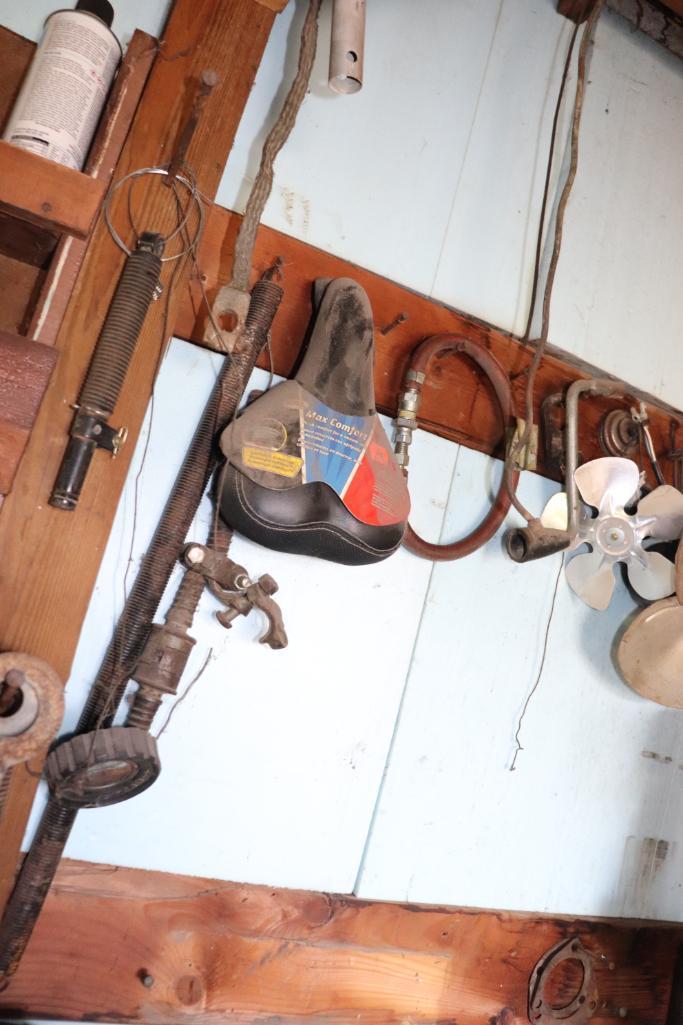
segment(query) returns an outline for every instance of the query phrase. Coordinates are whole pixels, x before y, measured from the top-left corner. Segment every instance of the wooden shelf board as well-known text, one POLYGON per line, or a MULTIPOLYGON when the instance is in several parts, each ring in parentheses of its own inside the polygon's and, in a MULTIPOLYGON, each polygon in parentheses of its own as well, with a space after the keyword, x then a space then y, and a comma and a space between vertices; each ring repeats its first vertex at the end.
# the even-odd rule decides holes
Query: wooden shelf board
POLYGON ((47 229, 85 239, 92 230, 106 191, 106 183, 0 140, 0 211, 47 229))

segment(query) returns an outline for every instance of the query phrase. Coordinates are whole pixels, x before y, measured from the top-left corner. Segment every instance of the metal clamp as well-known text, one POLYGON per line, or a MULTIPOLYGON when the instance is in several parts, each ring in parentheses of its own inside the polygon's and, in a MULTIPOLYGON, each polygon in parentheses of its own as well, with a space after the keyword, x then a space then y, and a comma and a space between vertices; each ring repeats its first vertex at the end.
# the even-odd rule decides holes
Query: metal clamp
POLYGON ((257 581, 252 580, 244 567, 208 547, 193 542, 185 547, 181 559, 188 569, 201 574, 205 578, 208 589, 226 607, 226 611, 216 613, 216 619, 228 630, 239 615, 247 616, 254 608, 261 609, 268 622, 268 629, 259 642, 279 650, 287 646, 288 640, 280 607, 271 596, 278 591, 278 584, 270 575, 264 574, 257 581))

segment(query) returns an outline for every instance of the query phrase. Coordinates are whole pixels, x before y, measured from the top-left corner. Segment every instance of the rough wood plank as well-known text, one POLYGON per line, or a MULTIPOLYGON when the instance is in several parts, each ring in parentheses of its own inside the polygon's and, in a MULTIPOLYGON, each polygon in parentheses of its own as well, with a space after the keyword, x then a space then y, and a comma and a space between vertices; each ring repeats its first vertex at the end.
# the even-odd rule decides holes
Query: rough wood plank
POLYGON ((0 414, 0 502, 4 501, 2 497, 9 492, 18 466, 30 434, 30 428, 21 426, 6 419, 0 414))
MULTIPOLYGON (((144 32, 136 30, 128 47, 102 117, 85 166, 85 172, 100 181, 108 188, 157 52, 157 39, 144 32)), ((48 345, 54 343, 89 242, 64 235, 60 241, 27 331, 30 336, 48 345)))
POLYGON ((31 427, 37 414, 41 400, 57 358, 57 352, 52 348, 41 344, 0 330, 0 414, 4 419, 23 427, 31 427))
POLYGON ((6 494, 9 490, 57 357, 55 349, 0 330, 0 494, 6 494))
POLYGON ((0 253, 9 257, 34 266, 43 268, 48 264, 58 242, 58 237, 52 233, 31 223, 0 213, 0 253))
MULTIPOLYGON (((46 504, 63 452, 75 400, 124 260, 100 219, 92 239, 56 343, 63 355, 53 374, 13 488, 0 510, 0 547, 5 555, 0 570, 0 649, 22 649, 45 659, 66 679, 150 393, 161 349, 174 324, 179 290, 168 291, 172 266, 167 264, 163 279, 167 294, 149 311, 134 359, 112 422, 129 427, 129 442, 114 462, 102 452, 94 460, 78 510, 67 514, 46 504)), ((176 0, 155 64, 115 171, 116 178, 131 170, 167 162, 180 131, 185 96, 205 67, 215 69, 222 79, 210 98, 187 155, 202 191, 211 197, 215 192, 274 19, 274 14, 252 0, 176 0)), ((15 872, 17 854, 37 780, 22 769, 13 775, 0 841, 0 906, 4 903, 15 872)), ((175 210, 167 189, 156 179, 138 185, 136 200, 138 223, 164 232, 174 223, 175 210)), ((112 203, 113 220, 119 224, 125 208, 125 196, 112 203)), ((186 261, 174 279, 180 289, 189 265, 186 261)))
MULTIPOLYGON (((311 312, 311 283, 318 277, 351 276, 368 291, 374 315, 376 347, 375 386, 378 408, 389 415, 395 415, 397 398, 410 353, 421 339, 441 331, 459 332, 483 344, 496 355, 513 379, 513 391, 518 411, 523 412, 526 371, 531 359, 531 350, 510 334, 467 316, 353 264, 262 225, 258 233, 255 252, 255 268, 260 273, 279 256, 283 261, 285 297, 272 330, 275 372, 290 377, 299 356, 311 312)), ((487 453, 501 454, 498 412, 487 385, 469 360, 452 354, 435 365, 423 393, 419 422, 424 429, 487 453)), ((209 300, 213 301, 219 283, 229 280, 234 243, 240 218, 219 206, 213 207, 198 258, 209 300)), ((565 388, 573 381, 591 374, 564 355, 551 349, 543 360, 537 378, 538 399, 565 388)), ((197 277, 188 284, 175 332, 181 337, 202 343, 207 318, 197 277)), ((581 450, 586 460, 603 455, 597 440, 598 424, 610 405, 604 400, 593 399, 582 402, 580 424, 581 450)), ((671 450, 671 429, 683 421, 683 415, 648 401, 654 442, 659 456, 671 450)), ((541 453, 539 472, 557 480, 557 470, 545 464, 541 453)), ((664 457, 661 463, 667 479, 673 480, 673 464, 664 457)), ((539 423, 540 403, 536 401, 535 422, 539 423)))
POLYGON ((278 13, 284 10, 290 0, 256 0, 256 2, 261 4, 274 12, 278 13))
POLYGON ((86 175, 0 140, 0 210, 48 229, 84 238, 91 232, 106 190, 105 184, 86 175))
POLYGON ((25 74, 29 66, 36 48, 36 44, 0 25, 0 133, 3 129, 13 106, 25 74))
POLYGON ((618 1021, 664 1025, 681 928, 641 923, 596 921, 362 901, 323 893, 275 889, 76 862, 64 862, 17 975, 0 999, 3 1016, 37 1016, 141 1023, 224 1022, 237 1025, 300 1023, 346 1025, 480 1025, 487 1022, 526 1025, 527 980, 536 961, 546 950, 567 936, 578 936, 594 955, 600 1002, 593 1022, 618 1021))
POLYGON ((25 334, 31 310, 36 302, 47 273, 40 268, 0 253, 0 329, 18 334, 25 334))

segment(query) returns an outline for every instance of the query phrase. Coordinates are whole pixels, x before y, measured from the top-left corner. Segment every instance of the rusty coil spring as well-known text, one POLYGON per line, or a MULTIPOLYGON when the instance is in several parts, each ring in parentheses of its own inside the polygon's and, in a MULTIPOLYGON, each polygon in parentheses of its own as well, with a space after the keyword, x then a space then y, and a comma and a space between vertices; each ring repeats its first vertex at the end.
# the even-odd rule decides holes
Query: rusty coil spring
POLYGON ((81 407, 109 416, 113 411, 121 391, 143 323, 158 286, 162 265, 160 255, 146 248, 139 248, 132 252, 127 258, 97 343, 78 401, 81 407))
MULTIPOLYGON (((219 458, 215 435, 233 418, 259 354, 266 342, 269 329, 282 297, 282 289, 272 281, 263 279, 254 285, 240 353, 226 359, 195 433, 126 603, 78 724, 77 732, 83 733, 111 725, 131 673, 147 639, 152 621, 200 501, 219 458)), ((17 968, 41 910, 75 820, 77 811, 51 795, 0 922, 0 979, 6 985, 17 968)))

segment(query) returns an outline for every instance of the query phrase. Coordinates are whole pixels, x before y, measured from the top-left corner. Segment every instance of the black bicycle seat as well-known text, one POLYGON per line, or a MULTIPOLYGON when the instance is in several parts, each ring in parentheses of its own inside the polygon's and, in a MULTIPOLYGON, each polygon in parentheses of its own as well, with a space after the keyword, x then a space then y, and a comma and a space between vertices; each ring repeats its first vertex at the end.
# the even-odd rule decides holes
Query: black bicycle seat
POLYGON ((229 525, 257 543, 281 551, 314 556, 350 565, 378 562, 391 554, 401 545, 410 507, 407 485, 375 408, 373 374, 374 343, 372 311, 365 291, 351 279, 317 280, 314 291, 315 319, 310 343, 295 379, 279 384, 257 399, 223 432, 220 443, 227 460, 220 500, 221 514, 229 525))

